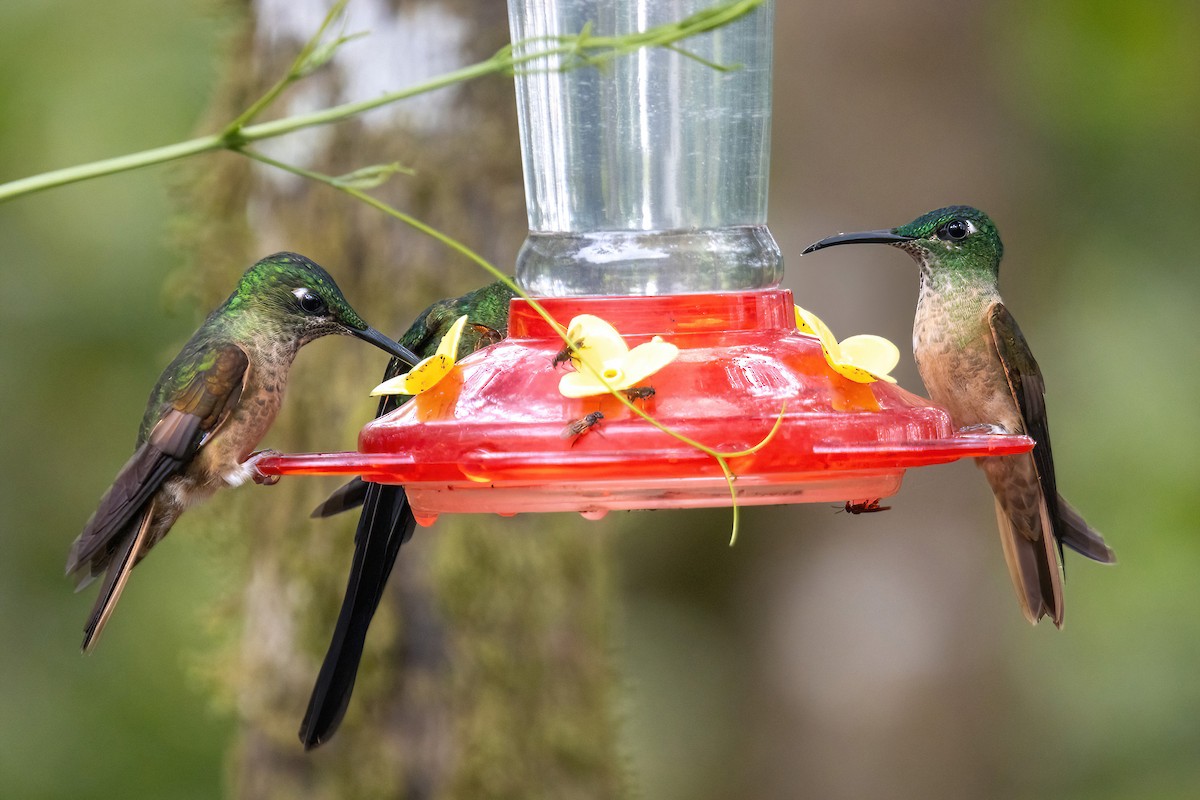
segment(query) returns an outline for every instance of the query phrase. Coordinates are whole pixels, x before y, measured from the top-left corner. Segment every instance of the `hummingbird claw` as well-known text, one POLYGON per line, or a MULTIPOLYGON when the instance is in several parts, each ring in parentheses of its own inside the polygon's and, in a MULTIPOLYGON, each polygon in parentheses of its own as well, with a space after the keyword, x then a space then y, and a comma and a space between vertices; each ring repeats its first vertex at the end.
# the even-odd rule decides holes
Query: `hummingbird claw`
POLYGON ((977 423, 960 428, 956 431, 958 435, 974 436, 985 435, 1007 435, 1011 433, 1008 429, 1001 425, 988 423, 977 423))
POLYGON ((255 483, 261 485, 274 485, 278 483, 281 476, 276 474, 271 475, 265 474, 258 468, 258 462, 264 458, 277 456, 281 454, 279 451, 269 449, 254 452, 242 465, 247 471, 248 477, 255 483))

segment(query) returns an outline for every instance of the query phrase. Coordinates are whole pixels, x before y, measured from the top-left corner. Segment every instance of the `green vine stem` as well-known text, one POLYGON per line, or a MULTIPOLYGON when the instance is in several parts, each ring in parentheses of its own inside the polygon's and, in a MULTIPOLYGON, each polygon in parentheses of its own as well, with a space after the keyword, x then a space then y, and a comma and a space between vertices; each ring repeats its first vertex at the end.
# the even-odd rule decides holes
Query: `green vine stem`
POLYGON ((240 151, 247 145, 307 128, 338 122, 375 108, 488 75, 510 74, 520 66, 560 56, 573 56, 560 68, 565 70, 602 64, 645 47, 666 47, 726 25, 756 9, 764 0, 738 0, 717 5, 675 22, 620 36, 593 36, 587 29, 575 35, 539 38, 536 43, 522 42, 505 47, 488 59, 444 74, 428 81, 367 100, 347 103, 309 113, 252 125, 244 124, 267 108, 286 87, 328 61, 337 47, 354 37, 341 37, 325 46, 318 43, 346 3, 336 4, 315 36, 305 46, 286 76, 221 132, 170 145, 44 173, 0 184, 0 202, 56 187, 221 150, 240 151))
POLYGON ((323 45, 320 43, 326 32, 343 13, 350 0, 339 0, 329 10, 318 29, 303 46, 284 76, 256 101, 225 127, 222 135, 233 136, 274 102, 290 85, 312 73, 327 63, 341 45, 363 34, 346 37, 340 37, 323 45))

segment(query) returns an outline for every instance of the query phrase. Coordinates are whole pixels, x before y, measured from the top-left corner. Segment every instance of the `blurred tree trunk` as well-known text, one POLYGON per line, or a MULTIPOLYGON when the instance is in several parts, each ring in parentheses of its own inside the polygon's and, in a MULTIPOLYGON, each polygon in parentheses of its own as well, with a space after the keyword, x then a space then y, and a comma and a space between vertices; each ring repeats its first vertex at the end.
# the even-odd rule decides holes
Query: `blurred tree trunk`
MULTIPOLYGON (((337 736, 313 753, 304 754, 296 733, 341 601, 353 544, 353 518, 313 522, 307 513, 337 482, 290 478, 275 486, 238 492, 223 535, 238 606, 224 610, 218 629, 229 636, 210 668, 242 724, 230 765, 231 791, 237 797, 399 798, 508 797, 600 798, 623 794, 612 709, 608 635, 610 591, 605 540, 554 520, 467 517, 420 530, 403 549, 371 631, 353 700, 337 736)), ((196 221, 184 232, 195 266, 179 282, 210 304, 218 302, 244 266, 273 251, 288 249, 306 254, 334 273, 351 302, 374 326, 398 336, 425 304, 487 282, 486 276, 441 246, 351 198, 227 154, 205 162, 189 178, 185 201, 196 221)), ((346 123, 301 133, 261 148, 279 159, 336 175, 371 164, 399 161, 418 170, 376 189, 381 198, 461 238, 499 265, 511 264, 526 229, 512 81, 499 77, 441 91, 346 123)), ((509 38, 504 3, 481 0, 354 0, 345 33, 369 30, 369 36, 346 45, 330 67, 294 86, 271 114, 293 113, 375 94, 491 55, 509 38)), ((266 444, 287 451, 347 449, 374 406, 364 395, 383 371, 384 356, 352 340, 334 337, 311 346, 298 359, 282 415, 266 444)), ((231 118, 283 74, 304 39, 313 33, 327 4, 313 0, 284 5, 261 0, 246 10, 245 28, 229 51, 229 79, 214 102, 211 128, 231 118)))

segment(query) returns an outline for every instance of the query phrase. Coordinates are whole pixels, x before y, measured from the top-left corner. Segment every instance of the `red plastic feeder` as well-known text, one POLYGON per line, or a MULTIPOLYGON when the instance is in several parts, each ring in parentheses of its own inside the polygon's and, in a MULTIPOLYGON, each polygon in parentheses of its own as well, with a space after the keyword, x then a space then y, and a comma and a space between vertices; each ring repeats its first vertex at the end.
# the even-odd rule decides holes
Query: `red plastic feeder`
MULTIPOLYGON (((947 462, 966 457, 1010 455, 1030 450, 1035 442, 1024 435, 959 435, 945 410, 890 383, 855 384, 828 368, 817 339, 796 331, 790 290, 668 296, 547 298, 539 301, 564 328, 573 316, 588 312, 612 323, 632 347, 658 334, 681 349, 678 358, 642 383, 656 388, 654 396, 638 403, 659 422, 720 452, 747 450, 768 435, 783 409, 783 422, 770 442, 752 454, 730 459, 739 504, 863 501, 894 495, 906 468, 947 462)), ((562 397, 557 382, 570 367, 551 363, 564 342, 524 300, 512 300, 508 338, 461 361, 437 386, 362 429, 358 452, 282 456, 262 462, 262 471, 272 474, 359 474, 369 481, 403 484, 419 521, 428 525, 442 512, 578 511, 593 517, 614 509, 680 508, 730 505, 730 490, 715 459, 651 426, 610 395, 578 399, 562 397), (598 425, 579 437, 564 436, 564 427, 596 410, 605 415, 598 425)))
MULTIPOLYGON (((1029 451, 1034 442, 1025 436, 958 436, 946 411, 889 383, 855 384, 827 367, 818 340, 796 331, 791 292, 775 289, 782 277, 782 258, 766 224, 773 4, 768 1, 722 29, 688 38, 687 53, 656 47, 598 68, 560 69, 571 57, 551 57, 516 75, 530 233, 515 262, 518 279, 550 313, 565 328, 575 315, 588 313, 610 322, 632 347, 658 334, 680 348, 679 357, 646 380, 657 392, 641 402, 644 411, 673 430, 720 452, 743 451, 761 442, 784 412, 779 430, 764 448, 729 461, 739 504, 870 501, 896 493, 907 467, 1029 451), (740 64, 741 70, 714 70, 711 64, 740 64)), ((463 360, 440 384, 362 430, 357 453, 284 456, 259 463, 265 473, 360 474, 369 481, 403 484, 419 521, 426 525, 442 512, 578 511, 596 517, 610 510, 730 505, 730 489, 715 458, 653 427, 610 395, 570 400, 557 391, 565 366, 552 364, 565 342, 523 300, 512 301, 508 338, 463 360), (604 420, 578 437, 564 435, 564 427, 599 410, 604 420)), ((528 43, 591 28, 592 3, 511 2, 512 41, 528 43)), ((604 34, 673 21, 680 4, 639 2, 606 19, 604 34)))

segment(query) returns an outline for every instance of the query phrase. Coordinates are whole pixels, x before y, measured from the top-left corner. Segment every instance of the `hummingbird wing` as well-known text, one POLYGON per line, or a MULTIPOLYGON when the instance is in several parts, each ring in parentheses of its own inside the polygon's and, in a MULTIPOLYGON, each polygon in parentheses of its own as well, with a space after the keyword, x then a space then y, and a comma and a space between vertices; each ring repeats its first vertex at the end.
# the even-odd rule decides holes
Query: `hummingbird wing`
POLYGON ((366 497, 366 491, 369 484, 360 477, 355 477, 334 491, 311 512, 310 518, 326 518, 362 506, 366 497))
POLYGON ((77 579, 77 592, 102 571, 108 572, 85 628, 84 650, 88 650, 108 618, 125 585, 129 571, 172 524, 180 511, 159 507, 154 498, 166 481, 184 471, 204 442, 218 429, 240 396, 249 359, 236 344, 210 351, 164 408, 145 441, 123 467, 85 527, 70 548, 66 572, 77 579))
POLYGON ((137 524, 130 529, 126 535, 115 541, 116 553, 110 560, 107 573, 84 629, 84 637, 81 648, 83 652, 90 652, 106 624, 123 590, 133 566, 146 545, 154 518, 154 501, 150 500, 137 519, 137 524))
POLYGON ((987 316, 994 346, 1027 433, 1037 442, 1032 454, 985 461, 983 465, 995 495, 997 516, 1005 557, 1025 615, 1034 624, 1042 615, 1051 616, 1056 626, 1061 627, 1063 618, 1062 576, 1060 566, 1062 545, 1057 535, 1058 523, 1057 504, 1051 500, 1057 496, 1044 403, 1044 384, 1040 370, 1015 320, 1002 303, 996 302, 989 307, 987 316))
POLYGON ((1081 555, 1101 563, 1111 564, 1116 562, 1115 553, 1108 547, 1100 533, 1090 527, 1082 517, 1060 494, 1058 500, 1060 521, 1062 525, 1059 536, 1062 543, 1081 555))
POLYGON ((1104 541, 1100 533, 1089 527, 1079 514, 1062 498, 1057 489, 1044 397, 1045 387, 1041 372, 1015 320, 1002 303, 995 303, 989 309, 988 318, 995 348, 1005 371, 1010 388, 1025 424, 1026 432, 1036 441, 1033 456, 1043 496, 1053 499, 1047 503, 1055 537, 1061 546, 1065 545, 1084 556, 1103 563, 1115 563, 1115 555, 1104 541))
POLYGON ((306 750, 314 748, 332 736, 344 716, 354 685, 369 625, 378 606, 400 547, 411 538, 415 527, 415 520, 402 486, 366 483, 364 508, 356 531, 355 550, 346 591, 333 636, 319 674, 300 728, 299 736, 306 750))
MULTIPOLYGON (((1029 348, 1026 340, 1012 315, 1002 303, 998 302, 991 305, 988 311, 988 318, 995 348, 1005 372, 1013 398, 1016 402, 1025 425, 1025 432, 1036 441, 1033 455, 1043 493, 1048 498, 1057 497, 1057 491, 1044 397, 1045 385, 1040 369, 1029 348)), ((1058 527, 1057 520, 1058 514, 1056 504, 1049 512, 1055 521, 1055 531, 1058 527)))
POLYGON ((82 576, 84 584, 105 567, 115 548, 114 538, 125 529, 167 478, 182 471, 195 455, 201 445, 217 428, 237 402, 248 363, 245 353, 236 345, 229 345, 212 353, 165 406, 147 438, 121 470, 82 532, 72 544, 67 565, 67 574, 78 574, 86 563, 91 565, 91 576, 82 576))
POLYGON ((171 425, 169 429, 156 427, 149 440, 143 444, 125 464, 81 533, 71 545, 66 568, 67 574, 77 578, 77 590, 84 588, 97 575, 106 568, 122 544, 122 535, 137 517, 139 526, 148 500, 162 485, 165 480, 184 469, 191 447, 181 426, 171 425))

